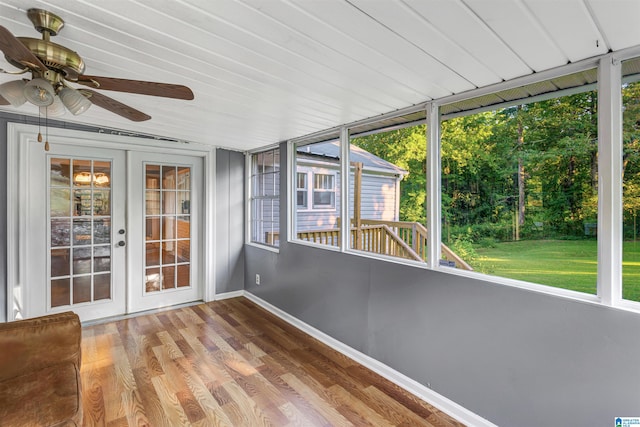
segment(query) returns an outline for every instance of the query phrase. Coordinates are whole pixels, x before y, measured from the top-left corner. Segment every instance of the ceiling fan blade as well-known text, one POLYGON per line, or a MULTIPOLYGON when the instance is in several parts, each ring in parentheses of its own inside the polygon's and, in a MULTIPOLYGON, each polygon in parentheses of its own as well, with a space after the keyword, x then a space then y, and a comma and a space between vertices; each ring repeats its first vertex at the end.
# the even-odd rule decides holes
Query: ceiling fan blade
POLYGON ((5 27, 0 26, 0 49, 5 55, 7 57, 15 62, 44 73, 48 69, 45 65, 5 27))
POLYGON ((100 107, 133 121, 139 122, 151 119, 151 116, 124 104, 114 99, 101 94, 95 91, 87 89, 80 89, 80 92, 90 100, 94 104, 100 107))
POLYGON ((96 76, 84 75, 79 75, 77 83, 105 90, 117 91, 124 92, 147 95, 187 100, 194 100, 194 94, 187 86, 180 85, 134 80, 96 76))
POLYGON ((0 105, 10 105, 10 104, 5 98, 0 95, 0 105))

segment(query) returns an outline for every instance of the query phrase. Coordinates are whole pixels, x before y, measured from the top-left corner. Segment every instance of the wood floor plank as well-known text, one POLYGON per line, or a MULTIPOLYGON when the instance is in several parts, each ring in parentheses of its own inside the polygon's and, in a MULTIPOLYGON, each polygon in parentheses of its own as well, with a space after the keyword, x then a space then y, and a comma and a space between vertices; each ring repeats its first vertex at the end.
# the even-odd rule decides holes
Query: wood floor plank
POLYGON ((308 401, 313 403, 313 407, 326 419, 333 425, 345 425, 350 423, 335 409, 335 405, 330 402, 319 397, 318 394, 309 388, 297 377, 289 373, 281 376, 284 381, 291 386, 294 390, 308 401))
POLYGON ((247 299, 241 297, 84 327, 82 335, 82 366, 84 426, 132 426, 169 427, 180 426, 246 427, 331 426, 464 427, 460 423, 439 410, 273 315, 247 299))
POLYGON ((133 388, 122 393, 122 399, 127 419, 128 425, 137 427, 147 426, 151 425, 146 415, 144 407, 140 398, 137 388, 133 388))
POLYGON ((163 411, 163 416, 167 424, 173 426, 185 426, 190 424, 186 415, 178 399, 171 383, 164 375, 160 375, 151 378, 151 381, 160 401, 163 411))

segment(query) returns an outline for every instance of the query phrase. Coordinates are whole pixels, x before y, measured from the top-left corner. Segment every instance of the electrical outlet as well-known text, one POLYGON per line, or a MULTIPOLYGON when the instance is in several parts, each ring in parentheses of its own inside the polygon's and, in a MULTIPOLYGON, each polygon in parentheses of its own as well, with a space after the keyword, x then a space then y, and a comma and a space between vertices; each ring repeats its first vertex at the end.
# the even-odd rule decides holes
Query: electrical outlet
POLYGON ((261 284, 260 280, 260 276, 261 275, 257 274, 255 276, 255 281, 256 285, 260 285, 261 284))

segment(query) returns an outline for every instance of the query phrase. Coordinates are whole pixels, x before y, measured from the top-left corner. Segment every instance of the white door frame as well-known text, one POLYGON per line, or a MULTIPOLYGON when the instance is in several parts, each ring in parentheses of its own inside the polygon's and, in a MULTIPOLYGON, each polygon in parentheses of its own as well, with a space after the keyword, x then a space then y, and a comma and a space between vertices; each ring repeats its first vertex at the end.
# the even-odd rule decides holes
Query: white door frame
MULTIPOLYGON (((48 128, 48 139, 51 144, 62 143, 82 147, 90 145, 94 147, 169 154, 180 154, 203 158, 203 181, 202 256, 202 296, 204 301, 212 301, 215 297, 215 244, 214 238, 215 220, 215 147, 197 144, 173 142, 158 139, 73 130, 60 128, 48 128), (180 148, 175 147, 180 143, 180 148)), ((7 321, 16 320, 16 306, 20 311, 23 317, 30 317, 30 312, 25 296, 24 273, 27 267, 28 255, 24 244, 26 233, 26 221, 20 217, 20 206, 26 206, 27 200, 26 190, 29 183, 29 155, 28 144, 37 144, 38 126, 18 123, 8 123, 7 128, 7 292, 7 321)))

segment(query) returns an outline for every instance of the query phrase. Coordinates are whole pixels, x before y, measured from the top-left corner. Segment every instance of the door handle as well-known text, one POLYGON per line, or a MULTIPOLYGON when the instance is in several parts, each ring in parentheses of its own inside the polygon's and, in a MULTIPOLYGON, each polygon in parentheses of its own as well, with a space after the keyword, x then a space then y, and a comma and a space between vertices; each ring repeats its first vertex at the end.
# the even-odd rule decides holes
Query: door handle
POLYGON ((116 244, 118 245, 116 246, 123 247, 126 245, 125 241, 120 241, 116 244))

